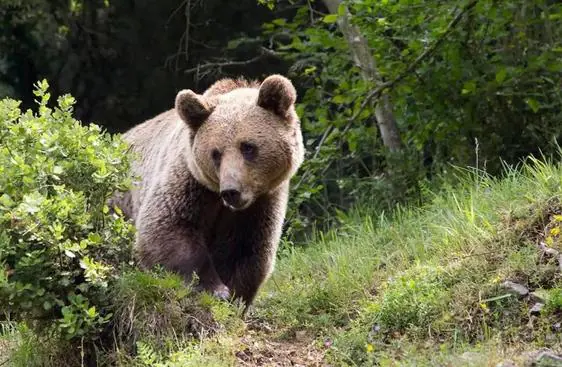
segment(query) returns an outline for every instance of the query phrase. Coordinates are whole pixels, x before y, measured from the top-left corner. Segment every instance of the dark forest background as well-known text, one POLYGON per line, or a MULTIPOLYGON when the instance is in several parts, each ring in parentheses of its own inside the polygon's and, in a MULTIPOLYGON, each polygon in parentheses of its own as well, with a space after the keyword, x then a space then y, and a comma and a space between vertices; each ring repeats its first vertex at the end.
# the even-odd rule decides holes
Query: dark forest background
POLYGON ((556 153, 562 132, 562 5, 556 0, 402 1, 347 1, 335 0, 313 1, 122 0, 0 0, 0 98, 8 96, 22 100, 24 108, 34 106, 34 82, 46 78, 54 95, 70 93, 77 99, 76 117, 85 123, 94 122, 117 134, 172 106, 176 92, 184 87, 202 91, 218 78, 242 76, 259 79, 276 72, 290 76, 299 91, 298 110, 302 120, 308 154, 306 163, 295 180, 287 227, 288 238, 297 241, 316 224, 324 228, 336 224, 356 202, 376 210, 386 210, 406 201, 422 203, 426 191, 451 178, 455 167, 471 166, 493 175, 501 174, 503 164, 517 164, 524 156, 556 153))

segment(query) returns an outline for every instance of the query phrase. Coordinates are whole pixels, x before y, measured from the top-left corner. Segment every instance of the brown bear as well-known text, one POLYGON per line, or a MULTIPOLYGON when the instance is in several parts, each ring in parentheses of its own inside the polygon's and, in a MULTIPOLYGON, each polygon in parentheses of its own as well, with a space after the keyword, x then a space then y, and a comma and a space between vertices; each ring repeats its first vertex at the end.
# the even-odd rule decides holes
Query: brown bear
POLYGON ((132 128, 123 135, 137 158, 133 163, 133 172, 139 179, 131 191, 115 197, 112 203, 120 207, 126 216, 133 220, 137 231, 135 251, 141 267, 148 268, 158 264, 167 269, 182 274, 188 282, 195 271, 199 279, 199 287, 225 300, 232 295, 245 303, 244 315, 252 302, 259 288, 273 270, 287 205, 290 180, 304 160, 304 148, 299 119, 295 111, 296 91, 291 82, 281 75, 270 75, 261 84, 240 79, 221 79, 202 94, 197 94, 190 90, 182 90, 176 96, 174 109, 169 110, 132 128))

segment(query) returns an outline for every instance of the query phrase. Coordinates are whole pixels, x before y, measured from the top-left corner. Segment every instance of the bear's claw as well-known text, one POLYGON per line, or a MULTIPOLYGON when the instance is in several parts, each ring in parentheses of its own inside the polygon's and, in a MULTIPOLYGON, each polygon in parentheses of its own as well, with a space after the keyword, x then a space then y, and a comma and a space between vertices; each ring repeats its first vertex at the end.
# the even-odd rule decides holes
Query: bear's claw
POLYGON ((230 297, 231 296, 229 288, 225 286, 220 286, 215 289, 212 292, 214 296, 222 300, 228 300, 230 297))

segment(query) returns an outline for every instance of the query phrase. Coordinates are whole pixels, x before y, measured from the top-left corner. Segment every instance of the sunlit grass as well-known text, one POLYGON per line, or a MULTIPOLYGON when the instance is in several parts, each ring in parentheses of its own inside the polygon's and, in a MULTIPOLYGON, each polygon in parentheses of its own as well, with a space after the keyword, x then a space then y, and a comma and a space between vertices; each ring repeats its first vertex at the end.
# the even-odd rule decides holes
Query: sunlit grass
MULTIPOLYGON (((457 183, 428 196, 422 208, 398 208, 391 214, 373 212, 368 205, 351 212, 345 226, 324 234, 315 234, 306 249, 284 247, 273 276, 260 293, 247 326, 242 325, 235 308, 205 296, 194 297, 177 276, 134 273, 124 276, 115 291, 115 334, 122 349, 108 351, 103 362, 121 366, 228 366, 236 364, 236 353, 244 347, 241 338, 251 338, 244 343, 267 339, 292 343, 305 334, 333 365, 430 366, 440 365, 469 366, 494 365, 507 358, 519 363, 524 352, 544 346, 559 349, 562 345, 561 332, 553 327, 562 321, 562 279, 557 259, 544 257, 536 246, 541 242, 562 251, 562 165, 531 159, 519 169, 507 168, 504 178, 495 179, 477 171, 459 170, 457 183), (506 280, 519 283, 543 298, 545 305, 540 315, 530 316, 529 311, 534 302, 530 296, 521 297, 511 293, 501 284, 506 280), (251 323, 268 325, 269 331, 248 331, 251 323)), ((0 355, 10 349, 12 366, 43 365, 48 351, 21 326, 6 323, 0 334, 0 355)))
POLYGON ((505 280, 514 280, 532 289, 545 285, 556 293, 562 285, 555 261, 542 262, 537 246, 537 230, 545 227, 562 208, 562 169, 560 165, 531 159, 519 169, 506 168, 506 175, 500 181, 474 171, 459 171, 460 184, 444 188, 419 209, 398 209, 392 217, 363 215, 352 225, 316 239, 308 249, 290 252, 280 261, 272 280, 260 298, 256 313, 284 331, 286 337, 296 330, 306 329, 322 339, 334 338, 331 357, 340 363, 361 364, 390 358, 407 350, 409 357, 423 359, 441 349, 450 353, 467 350, 481 344, 499 342, 515 348, 520 343, 560 346, 560 337, 548 327, 560 319, 560 314, 544 312, 537 320, 532 330, 528 330, 530 300, 511 296, 500 284, 505 280))

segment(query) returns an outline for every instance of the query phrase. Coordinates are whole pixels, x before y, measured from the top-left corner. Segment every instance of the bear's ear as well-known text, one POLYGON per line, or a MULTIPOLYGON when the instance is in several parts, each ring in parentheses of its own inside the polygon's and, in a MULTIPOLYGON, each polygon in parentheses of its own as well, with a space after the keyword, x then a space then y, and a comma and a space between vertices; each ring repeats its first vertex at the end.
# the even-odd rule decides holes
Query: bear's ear
POLYGON ((261 107, 271 111, 282 117, 286 117, 288 110, 296 102, 296 91, 290 80, 280 75, 271 75, 264 80, 260 86, 257 104, 261 107))
POLYGON ((191 128, 195 130, 200 127, 202 123, 206 120, 211 113, 213 109, 205 99, 203 96, 199 95, 188 89, 184 89, 177 94, 175 101, 175 108, 178 114, 191 128))

